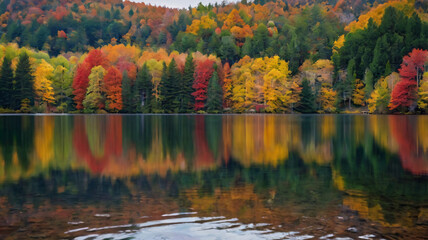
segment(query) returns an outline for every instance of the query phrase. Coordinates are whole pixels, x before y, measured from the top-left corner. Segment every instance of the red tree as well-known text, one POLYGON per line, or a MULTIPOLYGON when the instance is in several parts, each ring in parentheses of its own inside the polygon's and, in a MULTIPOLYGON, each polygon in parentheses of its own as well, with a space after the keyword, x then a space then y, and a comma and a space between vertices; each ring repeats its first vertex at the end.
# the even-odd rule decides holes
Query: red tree
POLYGON ((100 65, 107 69, 108 65, 108 61, 106 57, 102 51, 98 49, 94 49, 89 52, 83 63, 78 66, 72 85, 73 89, 73 94, 75 95, 74 100, 76 104, 76 109, 81 110, 83 109, 83 101, 85 98, 89 81, 88 77, 89 77, 92 68, 100 65))
POLYGON ((423 68, 428 56, 428 51, 424 50, 417 49, 413 49, 411 53, 403 58, 403 62, 399 70, 400 76, 400 80, 393 89, 391 97, 391 101, 388 107, 392 110, 399 108, 409 108, 412 110, 416 107, 417 95, 417 91, 420 73, 422 71, 423 73, 423 68))
POLYGON ((104 78, 105 87, 107 100, 107 108, 112 111, 117 111, 121 110, 123 106, 122 101, 122 90, 121 86, 122 82, 122 76, 121 72, 115 67, 113 66, 108 69, 108 70, 104 78))
POLYGON ((83 101, 85 97, 89 81, 89 79, 88 78, 91 72, 91 68, 89 68, 89 65, 85 62, 84 62, 78 66, 76 73, 74 77, 72 85, 73 91, 73 95, 75 95, 74 100, 76 104, 76 109, 81 110, 84 108, 83 105, 83 101))
POLYGON ((197 111, 204 108, 207 97, 207 87, 214 70, 213 67, 213 61, 212 61, 208 59, 198 63, 196 68, 195 71, 195 78, 194 82, 193 87, 196 91, 192 93, 192 97, 193 95, 195 99, 195 110, 197 111))
POLYGON ((108 68, 109 62, 105 54, 99 49, 94 49, 89 52, 87 57, 85 59, 85 63, 86 61, 89 65, 91 69, 96 66, 101 66, 105 68, 106 69, 108 68))

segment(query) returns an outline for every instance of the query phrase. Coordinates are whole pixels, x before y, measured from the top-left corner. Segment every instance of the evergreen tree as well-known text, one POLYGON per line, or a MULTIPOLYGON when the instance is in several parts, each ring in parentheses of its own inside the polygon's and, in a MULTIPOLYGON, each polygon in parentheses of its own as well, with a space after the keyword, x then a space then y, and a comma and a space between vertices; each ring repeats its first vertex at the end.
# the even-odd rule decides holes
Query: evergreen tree
POLYGON ((152 112, 153 94, 153 85, 151 76, 150 76, 148 67, 146 63, 145 63, 142 68, 138 73, 137 78, 137 92, 138 106, 144 113, 148 113, 152 112))
POLYGON ((268 46, 269 42, 269 32, 267 27, 262 22, 257 28, 254 34, 253 41, 252 40, 253 50, 255 57, 263 57, 265 51, 268 46))
POLYGON ((222 89, 219 83, 219 79, 217 71, 214 71, 212 76, 209 81, 207 92, 207 104, 206 102, 207 110, 208 112, 217 113, 222 111, 223 95, 222 89))
POLYGON ((123 107, 123 111, 126 112, 130 113, 135 112, 136 108, 135 103, 135 94, 134 94, 131 81, 126 70, 123 72, 122 81, 122 97, 123 107))
POLYGON ((250 37, 247 37, 245 40, 244 45, 242 47, 241 54, 241 58, 243 58, 245 56, 250 56, 251 58, 252 54, 252 41, 250 37))
POLYGON ((28 54, 25 52, 20 55, 15 74, 15 79, 17 95, 17 101, 20 102, 24 99, 26 99, 30 100, 30 104, 31 106, 34 102, 34 95, 33 86, 34 78, 33 78, 31 66, 28 54))
POLYGON ((178 83, 178 79, 181 77, 177 67, 177 65, 174 59, 173 58, 167 68, 166 77, 164 82, 162 86, 161 93, 163 97, 162 102, 162 106, 165 111, 169 113, 176 112, 178 111, 179 103, 178 97, 179 90, 178 83))
POLYGON ((158 86, 158 98, 156 102, 156 106, 155 108, 159 111, 164 111, 164 100, 165 96, 164 95, 166 92, 165 85, 167 85, 168 76, 168 72, 167 67, 165 62, 163 62, 163 66, 162 73, 159 85, 158 86))
POLYGON ((180 86, 179 87, 179 92, 178 99, 180 103, 179 110, 179 112, 190 112, 193 108, 192 102, 193 98, 192 96, 193 88, 192 88, 194 80, 195 66, 193 60, 192 54, 189 54, 186 59, 183 75, 179 82, 180 86))
POLYGON ((316 109, 315 108, 315 98, 313 94, 312 89, 308 80, 306 79, 305 78, 302 82, 302 90, 300 94, 300 100, 297 110, 302 113, 315 113, 316 109))
POLYGON ((371 92, 372 94, 374 84, 373 83, 373 75, 370 69, 368 68, 367 67, 366 72, 364 77, 364 81, 363 81, 365 85, 364 90, 365 98, 366 100, 370 98, 371 92))
POLYGON ((14 98, 13 85, 13 71, 11 67, 11 61, 9 57, 4 57, 2 66, 0 72, 0 107, 7 108, 12 108, 12 99, 14 98))
POLYGON ((385 77, 390 75, 392 72, 390 61, 388 61, 385 68, 385 73, 382 75, 385 76, 385 77))
POLYGON ((385 34, 383 37, 377 39, 376 46, 374 50, 374 54, 372 63, 370 64, 370 68, 372 71, 375 79, 379 78, 385 71, 385 64, 387 61, 388 57, 386 53, 388 52, 387 45, 387 39, 385 34))

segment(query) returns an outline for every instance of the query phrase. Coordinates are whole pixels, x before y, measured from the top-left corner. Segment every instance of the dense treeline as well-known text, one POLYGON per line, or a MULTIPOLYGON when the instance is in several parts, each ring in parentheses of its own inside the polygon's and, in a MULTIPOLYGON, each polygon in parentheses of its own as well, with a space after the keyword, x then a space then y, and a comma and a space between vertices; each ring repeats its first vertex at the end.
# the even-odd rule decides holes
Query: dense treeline
POLYGON ((428 25, 425 4, 418 1, 391 1, 381 4, 368 2, 352 3, 345 1, 330 1, 326 2, 306 1, 243 1, 237 4, 203 5, 187 10, 172 9, 116 0, 106 0, 89 2, 23 1, 6 0, 0 3, 1 14, 2 49, 0 56, 3 60, 0 75, 0 107, 6 111, 35 112, 53 111, 60 112, 80 111, 87 112, 107 111, 111 112, 180 113, 204 111, 213 112, 323 112, 354 111, 387 112, 426 111, 428 103, 428 79, 424 76, 428 45, 428 25))

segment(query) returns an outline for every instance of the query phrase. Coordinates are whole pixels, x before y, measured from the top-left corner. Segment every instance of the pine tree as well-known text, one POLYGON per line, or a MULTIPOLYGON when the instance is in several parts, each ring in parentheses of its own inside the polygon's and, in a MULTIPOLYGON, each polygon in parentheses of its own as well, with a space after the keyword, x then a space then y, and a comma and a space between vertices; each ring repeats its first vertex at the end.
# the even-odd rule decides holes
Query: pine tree
POLYGON ((385 34, 383 37, 377 39, 376 46, 374 50, 374 54, 372 63, 370 64, 370 68, 372 71, 375 78, 376 79, 380 77, 384 72, 385 74, 385 62, 387 62, 388 57, 386 53, 388 52, 387 45, 388 47, 387 38, 385 34))
POLYGON ((148 113, 152 112, 153 96, 153 85, 151 76, 150 76, 148 67, 146 62, 138 73, 137 78, 137 89, 138 108, 142 108, 141 109, 144 113, 148 113))
POLYGON ((315 100, 309 81, 306 79, 305 78, 302 82, 302 90, 300 96, 300 100, 299 105, 297 108, 298 111, 302 113, 313 113, 316 111, 315 106, 315 100))
POLYGON ((384 76, 386 77, 390 75, 392 72, 390 61, 388 61, 385 67, 385 71, 383 75, 384 76))
POLYGON ((12 108, 12 99, 14 98, 13 89, 13 71, 11 67, 11 61, 9 57, 4 57, 2 65, 0 72, 0 107, 7 108, 12 108))
POLYGON ((367 68, 365 73, 364 80, 365 87, 364 88, 365 100, 369 99, 373 90, 373 85, 374 87, 373 80, 373 75, 370 69, 368 68, 367 68))
POLYGON ((164 92, 166 93, 165 85, 167 84, 168 76, 168 72, 167 67, 165 62, 163 62, 163 66, 162 73, 159 85, 158 86, 158 98, 155 105, 156 110, 160 111, 164 111, 164 101, 165 95, 164 97, 164 92))
POLYGON ((163 97, 162 102, 163 109, 167 112, 172 113, 172 112, 176 112, 178 111, 179 103, 177 96, 178 92, 179 94, 178 87, 178 79, 180 78, 180 74, 178 71, 176 63, 174 59, 172 59, 172 60, 168 66, 167 69, 165 81, 162 87, 161 93, 163 97))
POLYGON ((189 112, 193 109, 192 102, 193 98, 191 94, 192 94, 193 90, 192 86, 194 81, 195 67, 193 60, 192 54, 189 54, 186 59, 185 65, 184 68, 183 76, 180 80, 179 92, 178 99, 180 102, 179 112, 189 112))
POLYGON ((126 112, 130 113, 135 112, 136 108, 135 107, 135 99, 132 88, 132 84, 130 79, 126 70, 125 70, 122 75, 122 95, 123 111, 126 112))
POLYGON ((30 105, 33 105, 34 101, 34 96, 33 85, 34 79, 28 54, 25 52, 19 56, 19 60, 16 69, 15 78, 17 94, 17 99, 20 103, 23 99, 27 99, 30 100, 30 105))
POLYGON ((208 112, 217 113, 222 111, 223 95, 222 89, 219 83, 219 79, 217 71, 214 71, 212 76, 209 81, 207 92, 207 104, 206 104, 208 112))

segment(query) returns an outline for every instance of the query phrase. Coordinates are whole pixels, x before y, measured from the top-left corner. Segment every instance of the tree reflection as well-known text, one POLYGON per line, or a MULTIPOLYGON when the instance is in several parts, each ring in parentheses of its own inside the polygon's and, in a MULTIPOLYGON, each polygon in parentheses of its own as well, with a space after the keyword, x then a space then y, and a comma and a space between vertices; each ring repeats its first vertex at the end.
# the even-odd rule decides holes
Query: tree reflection
POLYGON ((158 115, 84 115, 78 116, 16 116, 0 117, 0 195, 10 198, 7 202, 34 203, 36 199, 24 197, 39 194, 42 200, 52 199, 51 205, 63 197, 91 204, 101 198, 116 199, 119 205, 124 201, 123 196, 134 198, 153 196, 174 198, 179 208, 191 208, 207 214, 214 213, 231 216, 239 216, 242 221, 262 221, 262 216, 270 213, 270 221, 280 224, 281 219, 288 219, 290 224, 303 215, 321 216, 330 214, 338 203, 353 211, 357 211, 360 217, 387 226, 415 226, 423 211, 423 205, 428 199, 428 192, 424 175, 428 174, 428 122, 426 116, 383 116, 323 115, 309 116, 287 115, 158 115), (291 208, 296 209, 286 214, 281 212, 291 208))

